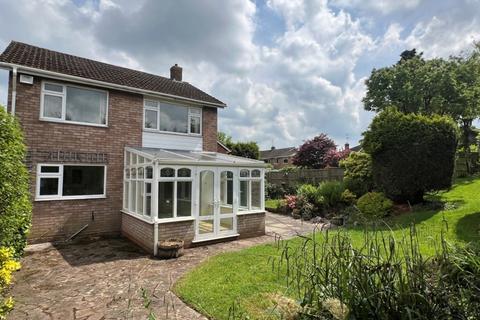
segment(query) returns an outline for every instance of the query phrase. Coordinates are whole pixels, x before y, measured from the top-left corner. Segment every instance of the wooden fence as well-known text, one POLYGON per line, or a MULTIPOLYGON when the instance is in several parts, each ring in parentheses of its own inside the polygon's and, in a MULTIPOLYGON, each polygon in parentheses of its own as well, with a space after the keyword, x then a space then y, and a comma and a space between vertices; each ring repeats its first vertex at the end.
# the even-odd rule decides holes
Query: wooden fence
POLYGON ((266 179, 269 183, 281 186, 286 186, 293 187, 299 184, 317 184, 323 181, 336 180, 343 181, 343 169, 339 168, 328 168, 326 169, 297 169, 290 171, 271 171, 266 173, 266 179))

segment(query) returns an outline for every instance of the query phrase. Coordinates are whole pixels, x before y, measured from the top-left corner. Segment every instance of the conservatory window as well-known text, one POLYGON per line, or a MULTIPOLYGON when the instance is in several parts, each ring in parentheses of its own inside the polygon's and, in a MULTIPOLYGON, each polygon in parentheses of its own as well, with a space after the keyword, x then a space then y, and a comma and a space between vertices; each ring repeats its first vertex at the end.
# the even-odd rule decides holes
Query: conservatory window
POLYGON ((181 168, 176 170, 173 168, 168 167, 160 169, 160 182, 158 182, 158 219, 182 217, 188 217, 192 215, 192 191, 193 181, 191 175, 191 169, 185 168, 181 168))
POLYGON ((262 186, 263 184, 261 171, 257 169, 251 170, 245 169, 240 170, 239 193, 239 211, 247 211, 262 210, 262 186))

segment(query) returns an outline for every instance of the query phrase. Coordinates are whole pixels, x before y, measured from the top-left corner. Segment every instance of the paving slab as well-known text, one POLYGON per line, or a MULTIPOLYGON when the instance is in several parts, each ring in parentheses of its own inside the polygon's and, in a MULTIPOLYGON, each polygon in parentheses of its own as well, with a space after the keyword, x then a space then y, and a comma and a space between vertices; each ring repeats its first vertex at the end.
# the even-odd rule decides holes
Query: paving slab
POLYGON ((161 260, 153 258, 125 239, 107 239, 94 242, 63 245, 48 245, 28 247, 26 254, 22 261, 22 269, 16 273, 12 293, 16 302, 15 308, 7 319, 74 319, 97 320, 120 319, 146 319, 151 309, 157 319, 168 319, 189 320, 206 318, 185 304, 170 290, 175 282, 184 274, 209 257, 224 252, 243 249, 255 245, 272 242, 278 237, 286 238, 311 232, 317 225, 292 219, 288 216, 266 213, 266 236, 244 239, 187 249, 181 258, 170 260, 161 260), (143 306, 150 300, 150 309, 143 306), (142 292, 146 292, 147 300, 142 297, 142 292))

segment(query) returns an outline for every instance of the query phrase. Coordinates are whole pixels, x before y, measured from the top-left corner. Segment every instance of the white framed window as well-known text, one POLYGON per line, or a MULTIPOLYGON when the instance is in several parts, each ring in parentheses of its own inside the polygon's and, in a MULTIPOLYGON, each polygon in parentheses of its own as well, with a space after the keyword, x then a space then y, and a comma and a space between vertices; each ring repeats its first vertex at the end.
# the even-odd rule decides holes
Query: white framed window
POLYGON ((87 199, 104 198, 106 195, 106 165, 77 164, 39 164, 37 168, 36 201, 45 200, 59 200, 82 199, 87 199))
POLYGON ((108 92, 103 90, 94 89, 71 85, 67 85, 51 82, 42 82, 42 88, 40 112, 40 120, 79 124, 97 126, 107 126, 108 108, 108 92))
POLYGON ((262 174, 261 170, 257 169, 240 169, 239 180, 238 196, 239 202, 239 211, 255 211, 262 210, 263 206, 263 183, 262 174))
POLYGON ((193 216, 193 179, 192 170, 189 168, 181 168, 163 167, 159 169, 158 194, 158 210, 157 217, 159 220, 164 219, 173 219, 193 216))
POLYGON ((143 117, 144 129, 148 131, 163 132, 190 135, 201 135, 202 125, 202 109, 197 107, 192 107, 146 99, 144 101, 144 115, 143 117))

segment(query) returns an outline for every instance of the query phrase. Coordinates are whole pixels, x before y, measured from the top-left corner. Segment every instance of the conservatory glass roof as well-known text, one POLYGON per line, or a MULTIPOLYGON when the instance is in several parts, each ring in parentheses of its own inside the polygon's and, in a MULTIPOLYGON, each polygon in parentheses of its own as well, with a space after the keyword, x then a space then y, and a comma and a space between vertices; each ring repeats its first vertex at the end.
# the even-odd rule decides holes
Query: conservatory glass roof
POLYGON ((177 150, 142 147, 127 147, 126 150, 158 162, 161 163, 171 164, 180 163, 185 164, 208 165, 237 166, 262 167, 266 167, 266 164, 262 161, 219 153, 213 152, 197 151, 177 150))

